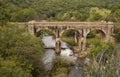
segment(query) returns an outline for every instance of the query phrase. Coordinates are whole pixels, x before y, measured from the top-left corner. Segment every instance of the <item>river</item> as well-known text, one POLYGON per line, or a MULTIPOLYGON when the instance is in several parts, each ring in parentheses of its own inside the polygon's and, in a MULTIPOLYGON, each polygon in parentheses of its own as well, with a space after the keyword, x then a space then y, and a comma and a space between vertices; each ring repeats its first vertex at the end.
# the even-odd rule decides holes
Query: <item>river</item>
MULTIPOLYGON (((75 65, 73 66, 71 66, 70 73, 69 71, 68 77, 83 77, 83 66, 79 65, 78 63, 79 59, 77 57, 73 56, 74 53, 72 49, 70 49, 68 44, 64 42, 61 42, 61 48, 65 48, 63 49, 61 49, 61 51, 60 56, 65 58, 71 61, 74 61, 75 63, 75 65)), ((52 61, 55 57, 56 56, 55 51, 54 49, 45 49, 45 53, 43 58, 42 59, 42 60, 44 64, 46 72, 47 71, 52 69, 52 61)), ((42 40, 45 45, 45 47, 51 48, 55 47, 55 40, 53 36, 47 36, 49 35, 45 36, 44 36, 42 40)))

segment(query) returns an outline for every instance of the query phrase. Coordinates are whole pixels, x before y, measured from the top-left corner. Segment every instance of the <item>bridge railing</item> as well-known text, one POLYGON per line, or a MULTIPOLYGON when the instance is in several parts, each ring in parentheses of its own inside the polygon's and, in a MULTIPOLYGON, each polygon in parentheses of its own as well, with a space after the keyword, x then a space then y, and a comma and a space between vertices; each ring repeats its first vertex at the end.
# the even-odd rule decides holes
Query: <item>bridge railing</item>
POLYGON ((115 25, 111 22, 34 22, 36 23, 32 23, 36 26, 75 26, 88 27, 93 26, 91 27, 98 26, 102 26, 115 25))
POLYGON ((11 22, 11 23, 19 25, 30 26, 28 25, 41 26, 75 26, 88 27, 93 26, 91 27, 98 26, 109 26, 107 25, 112 26, 114 26, 114 23, 112 22, 37 22, 33 21, 35 22, 11 22))

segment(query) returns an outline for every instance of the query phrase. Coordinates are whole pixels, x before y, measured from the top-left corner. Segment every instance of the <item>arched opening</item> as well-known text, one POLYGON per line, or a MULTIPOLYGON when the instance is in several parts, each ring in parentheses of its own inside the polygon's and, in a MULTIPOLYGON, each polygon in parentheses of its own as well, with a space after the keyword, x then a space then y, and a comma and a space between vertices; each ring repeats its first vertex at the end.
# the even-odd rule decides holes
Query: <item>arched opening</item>
POLYGON ((36 32, 36 36, 39 37, 48 36, 46 35, 55 36, 55 33, 49 29, 41 29, 40 31, 36 32))
POLYGON ((36 31, 36 36, 39 38, 41 38, 43 43, 44 43, 44 48, 47 49, 51 49, 49 48, 54 49, 55 47, 55 43, 54 36, 55 38, 55 33, 49 29, 43 29, 39 30, 37 33, 36 31))
POLYGON ((98 29, 90 31, 87 35, 87 38, 98 38, 100 40, 105 40, 106 37, 105 32, 104 32, 101 30, 98 29))
POLYGON ((87 48, 93 48, 94 46, 95 45, 99 42, 104 42, 106 38, 106 35, 104 31, 99 29, 95 29, 97 30, 93 30, 88 33, 86 38, 87 40, 86 44, 87 48))
POLYGON ((78 45, 78 41, 80 34, 78 30, 72 29, 67 29, 69 30, 65 30, 65 31, 61 33, 61 37, 62 41, 63 41, 73 46, 77 46, 78 45))

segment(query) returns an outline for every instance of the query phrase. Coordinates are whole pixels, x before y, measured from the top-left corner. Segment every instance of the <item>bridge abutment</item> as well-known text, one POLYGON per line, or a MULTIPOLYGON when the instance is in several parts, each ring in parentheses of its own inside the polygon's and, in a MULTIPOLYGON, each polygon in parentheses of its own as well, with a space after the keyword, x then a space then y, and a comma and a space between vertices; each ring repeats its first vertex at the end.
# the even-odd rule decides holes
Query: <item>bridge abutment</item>
POLYGON ((30 21, 29 23, 28 21, 28 30, 31 34, 35 35, 35 31, 36 33, 34 24, 35 22, 34 21, 30 21))

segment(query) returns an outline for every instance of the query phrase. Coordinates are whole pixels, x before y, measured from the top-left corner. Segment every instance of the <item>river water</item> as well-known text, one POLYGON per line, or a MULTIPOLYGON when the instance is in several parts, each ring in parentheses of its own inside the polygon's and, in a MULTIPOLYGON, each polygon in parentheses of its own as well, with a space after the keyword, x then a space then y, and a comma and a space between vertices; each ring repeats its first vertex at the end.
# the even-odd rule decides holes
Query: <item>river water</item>
MULTIPOLYGON (((65 58, 71 61, 74 61, 75 63, 75 65, 71 67, 70 71, 68 75, 68 77, 83 77, 83 66, 78 65, 77 61, 79 60, 77 57, 73 56, 74 53, 72 49, 70 49, 68 44, 64 42, 61 42, 61 48, 65 48, 63 49, 61 49, 61 51, 60 56, 65 58)), ((48 48, 46 49, 45 50, 44 58, 43 56, 42 60, 45 66, 45 70, 47 71, 52 69, 52 61, 55 57, 56 56, 55 51, 54 49, 50 49, 55 47, 55 40, 53 36, 47 36, 49 35, 45 36, 44 36, 42 40, 45 45, 45 48, 48 48)))

